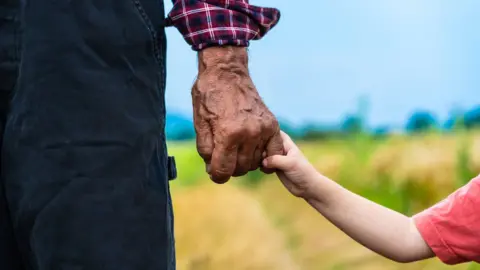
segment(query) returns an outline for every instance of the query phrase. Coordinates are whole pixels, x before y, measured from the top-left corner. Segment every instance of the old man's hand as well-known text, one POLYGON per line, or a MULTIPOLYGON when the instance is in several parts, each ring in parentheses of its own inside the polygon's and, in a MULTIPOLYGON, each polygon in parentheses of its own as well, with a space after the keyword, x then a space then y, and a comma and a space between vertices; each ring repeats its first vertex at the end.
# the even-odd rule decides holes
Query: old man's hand
MULTIPOLYGON (((199 52, 199 73, 192 90, 192 95, 194 114, 194 123, 197 136, 197 149, 200 155, 204 160, 212 180, 217 183, 226 183, 231 177, 241 176, 260 167, 263 153, 269 155, 283 154, 283 145, 277 120, 263 102, 256 89, 250 77, 248 70, 248 56, 245 48, 228 46, 224 47, 213 47, 205 49, 199 52)), ((265 173, 273 172, 262 168, 265 173)))

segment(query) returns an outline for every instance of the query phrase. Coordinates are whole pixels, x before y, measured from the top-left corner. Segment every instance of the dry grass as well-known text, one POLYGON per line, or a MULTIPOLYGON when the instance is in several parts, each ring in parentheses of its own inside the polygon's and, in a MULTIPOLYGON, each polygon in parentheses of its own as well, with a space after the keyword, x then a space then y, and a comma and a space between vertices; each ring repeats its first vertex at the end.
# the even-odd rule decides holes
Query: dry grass
POLYGON ((392 262, 376 254, 357 243, 331 224, 320 215, 302 200, 290 196, 279 182, 275 181, 266 181, 258 190, 257 199, 263 203, 267 213, 273 220, 277 220, 279 228, 281 228, 290 240, 290 246, 294 258, 300 266, 300 268, 305 270, 328 269, 341 269, 370 270, 423 269, 427 270, 446 269, 467 269, 467 265, 462 265, 454 267, 444 265, 436 259, 433 259, 422 262, 406 265, 392 262))
MULTIPOLYGON (((480 269, 477 265, 460 265, 453 267, 444 265, 435 259, 413 264, 404 265, 391 262, 375 254, 352 240, 332 225, 302 200, 292 197, 272 175, 252 189, 243 188, 234 182, 223 185, 214 185, 204 178, 203 165, 191 164, 196 156, 186 152, 189 148, 184 145, 180 156, 188 157, 189 161, 179 162, 180 176, 173 188, 178 270, 224 270, 250 270, 263 269, 267 270, 353 269, 367 270, 384 269, 440 270, 445 269, 480 269), (182 181, 189 182, 190 187, 182 187, 182 181), (192 180, 195 176, 200 179, 201 184, 192 180)), ((300 144, 306 155, 319 170, 331 178, 337 180, 351 190, 370 194, 381 203, 392 203, 391 198, 400 202, 408 201, 408 206, 418 211, 434 203, 455 189, 460 180, 464 182, 469 179, 459 179, 459 164, 469 168, 467 175, 480 172, 480 134, 468 134, 464 136, 447 136, 433 135, 425 137, 409 138, 399 136, 380 143, 375 142, 365 145, 355 145, 350 142, 320 143, 311 142, 300 144), (467 143, 467 161, 460 159, 458 154, 463 143, 467 143), (384 180, 387 185, 379 185, 384 180)), ((171 152, 176 155, 174 147, 171 152)), ((190 151, 195 151, 193 146, 190 151)))
POLYGON ((473 138, 473 140, 472 145, 470 149, 470 159, 471 163, 470 165, 472 170, 476 172, 480 172, 480 136, 477 136, 473 138))
POLYGON ((250 269, 254 270, 266 269, 293 270, 297 269, 285 246, 282 233, 272 225, 257 201, 248 193, 231 185, 217 186, 210 184, 191 189, 174 192, 174 203, 178 265, 178 270, 189 269, 222 269, 237 270, 250 269))
POLYGON ((229 184, 222 186, 205 185, 183 190, 174 191, 176 222, 177 260, 179 270, 218 270, 222 269, 243 270, 283 270, 346 269, 371 270, 422 269, 426 270, 457 269, 467 269, 468 265, 462 265, 451 267, 442 264, 437 259, 406 265, 391 262, 375 254, 352 240, 318 214, 303 201, 289 195, 278 181, 266 181, 252 194, 229 184))

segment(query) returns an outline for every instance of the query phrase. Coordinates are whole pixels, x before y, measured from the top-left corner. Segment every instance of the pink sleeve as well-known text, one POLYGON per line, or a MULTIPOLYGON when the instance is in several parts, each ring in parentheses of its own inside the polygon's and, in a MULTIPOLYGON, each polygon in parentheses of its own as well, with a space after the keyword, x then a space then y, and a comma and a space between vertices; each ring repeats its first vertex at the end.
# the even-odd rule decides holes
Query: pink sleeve
POLYGON ((477 177, 468 184, 458 190, 439 203, 413 217, 415 223, 421 235, 439 259, 444 263, 452 265, 471 261, 480 262, 480 177, 477 177))

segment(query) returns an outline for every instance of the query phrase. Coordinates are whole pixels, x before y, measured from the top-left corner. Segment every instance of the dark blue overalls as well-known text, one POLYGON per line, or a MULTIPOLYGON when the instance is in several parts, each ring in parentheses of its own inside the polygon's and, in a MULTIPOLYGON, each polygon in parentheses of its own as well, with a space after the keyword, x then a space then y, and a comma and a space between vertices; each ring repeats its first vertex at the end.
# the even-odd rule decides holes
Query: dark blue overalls
POLYGON ((175 178, 174 162, 167 154, 164 131, 165 119, 165 56, 164 9, 162 0, 0 0, 0 115, 2 142, 0 200, 0 270, 155 270, 175 268, 175 261, 172 208, 168 180, 175 178))

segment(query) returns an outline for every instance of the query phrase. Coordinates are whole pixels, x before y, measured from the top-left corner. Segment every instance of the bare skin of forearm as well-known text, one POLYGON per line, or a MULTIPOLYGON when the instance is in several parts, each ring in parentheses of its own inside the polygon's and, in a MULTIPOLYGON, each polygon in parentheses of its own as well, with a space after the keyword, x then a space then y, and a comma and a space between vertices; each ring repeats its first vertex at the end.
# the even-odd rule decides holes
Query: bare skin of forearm
POLYGON ((248 72, 248 54, 246 48, 240 47, 235 47, 230 46, 226 47, 212 47, 207 50, 200 51, 198 54, 199 73, 203 72, 206 68, 210 67, 214 67, 232 72, 232 71, 240 73, 248 72))
POLYGON ((315 185, 311 188, 313 189, 306 201, 327 219, 353 239, 364 246, 377 253, 392 260, 403 263, 416 261, 433 257, 433 253, 421 236, 412 219, 406 216, 368 200, 349 191, 326 177, 319 175, 315 175, 315 185))

